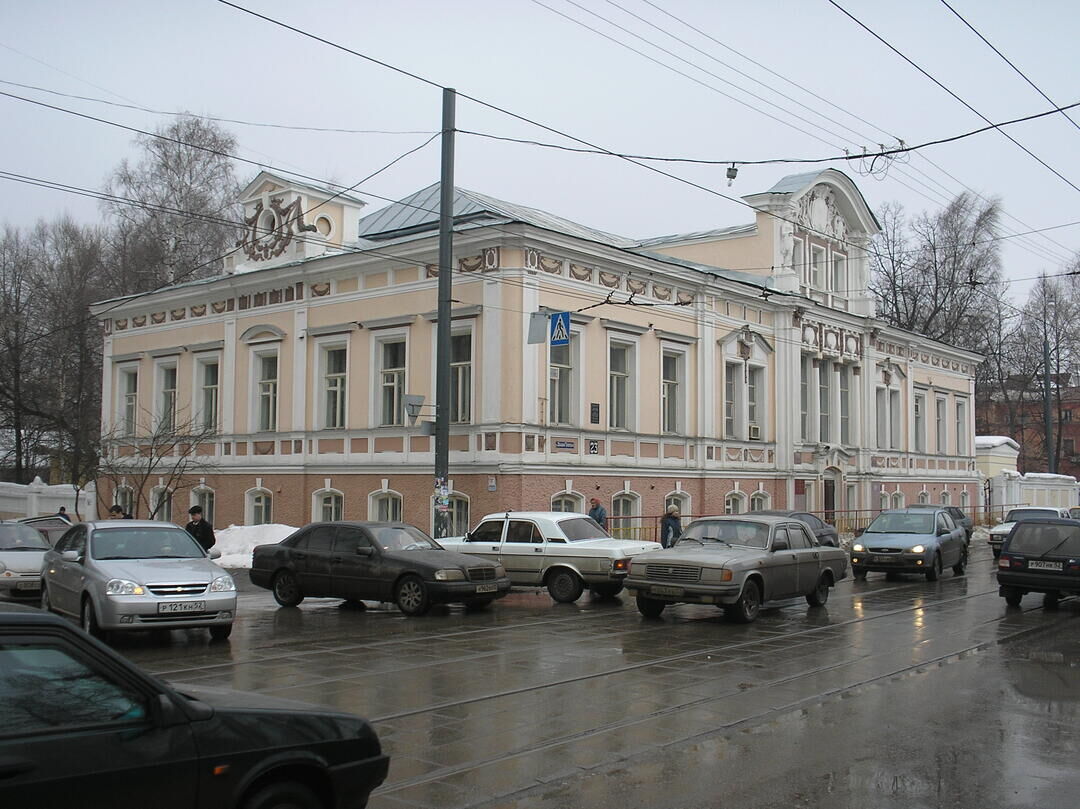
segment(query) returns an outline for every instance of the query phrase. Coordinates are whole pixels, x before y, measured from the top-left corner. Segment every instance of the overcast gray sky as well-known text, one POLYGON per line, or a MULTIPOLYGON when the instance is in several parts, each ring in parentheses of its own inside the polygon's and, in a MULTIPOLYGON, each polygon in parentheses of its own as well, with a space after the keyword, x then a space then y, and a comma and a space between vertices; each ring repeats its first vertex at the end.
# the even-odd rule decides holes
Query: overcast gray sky
MULTIPOLYGON (((236 0, 238 4, 576 137, 620 152, 729 161, 823 157, 903 138, 909 145, 969 131, 985 123, 824 0, 397 0, 236 0), (809 94, 767 71, 774 71, 821 97, 809 94), (775 90, 739 75, 733 67, 775 90)), ((369 130, 434 132, 439 126, 441 90, 210 0, 165 3, 143 0, 1 0, 0 90, 131 126, 153 130, 169 117, 15 87, 11 82, 168 112, 182 111, 267 124, 369 130)), ((645 237, 751 222, 753 214, 743 205, 611 157, 555 151, 461 134, 457 146, 456 184, 626 236, 645 237)), ((1003 235, 1080 220, 1080 192, 994 131, 928 149, 878 176, 859 176, 859 165, 834 165, 855 178, 873 209, 894 199, 913 212, 935 209, 966 186, 1004 204, 1003 235)), ((1052 107, 938 0, 836 0, 846 9, 995 123, 1043 111, 1052 107)), ((132 132, 0 96, 0 170, 100 190, 112 166, 133 153, 132 132)), ((1066 0, 949 0, 950 4, 1060 106, 1080 101, 1077 78, 1080 5, 1066 0)), ((245 158, 342 184, 352 184, 427 138, 422 134, 343 134, 229 124, 245 158)), ((23 227, 66 211, 84 223, 101 219, 96 201, 3 179, 0 222, 23 227)), ((1056 271, 1080 248, 1080 225, 1003 241, 1007 275, 1015 280, 1056 271)), ((1073 184, 1080 186, 1080 128, 1057 115, 1010 127, 1008 132, 1073 184)), ((729 189, 723 168, 669 163, 662 169, 732 198, 768 189, 782 175, 808 170, 806 166, 745 166, 729 189)), ((438 141, 358 189, 397 199, 438 179, 438 141)), ((457 112, 457 128, 574 146, 569 140, 461 98, 457 112)), ((240 165, 241 180, 254 176, 256 166, 240 165)), ((1030 285, 1018 280, 1017 296, 1030 285)), ((370 211, 385 204, 372 197, 370 211)))

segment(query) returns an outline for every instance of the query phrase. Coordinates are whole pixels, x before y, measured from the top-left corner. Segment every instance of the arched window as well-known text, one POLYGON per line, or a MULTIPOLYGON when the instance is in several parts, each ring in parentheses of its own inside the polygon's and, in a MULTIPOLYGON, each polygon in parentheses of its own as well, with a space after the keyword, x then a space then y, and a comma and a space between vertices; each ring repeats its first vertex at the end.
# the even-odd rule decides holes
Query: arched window
POLYGON ((965 510, 969 508, 970 504, 970 499, 968 491, 966 490, 961 491, 959 499, 960 508, 965 510))
POLYGON ((248 492, 246 496, 247 523, 251 525, 271 524, 273 520, 272 501, 272 494, 266 489, 253 489, 248 492))
POLYGON ((930 500, 929 494, 926 490, 919 492, 918 499, 918 504, 929 504, 930 500))
POLYGON ((558 512, 581 513, 586 513, 584 506, 584 498, 578 495, 564 492, 556 495, 552 498, 551 505, 551 510, 558 512))
POLYGON ((897 509, 904 508, 904 496, 902 492, 894 492, 892 496, 892 506, 897 509))
POLYGON ((402 518, 403 500, 400 494, 390 491, 383 491, 372 495, 370 501, 370 512, 372 520, 383 522, 400 522, 402 518))
POLYGON ((882 491, 879 498, 879 510, 886 510, 890 508, 890 496, 888 492, 882 491))
POLYGON ((329 522, 343 520, 344 504, 344 498, 342 492, 331 489, 323 489, 314 493, 313 517, 315 521, 329 522))
POLYGON ((769 503, 769 495, 764 492, 755 492, 750 499, 750 511, 762 511, 768 509, 769 503))
POLYGON ((609 518, 609 531, 615 538, 630 539, 637 539, 640 532, 638 503, 640 499, 634 494, 625 492, 613 496, 611 514, 609 518))
POLYGON ((134 492, 132 488, 128 486, 119 486, 114 493, 114 503, 120 506, 124 514, 134 514, 134 492))
POLYGON ((454 494, 449 497, 448 510, 448 536, 462 536, 470 529, 470 504, 468 498, 459 494, 454 494))
POLYGON ((668 507, 674 505, 679 510, 680 516, 684 518, 691 513, 691 502, 690 497, 683 492, 674 492, 665 496, 664 509, 665 514, 668 507))
POLYGON ((203 511, 203 518, 212 525, 214 524, 215 510, 215 494, 213 490, 203 485, 192 490, 191 503, 192 506, 197 505, 201 507, 203 511))
POLYGON ((151 492, 150 504, 151 510, 151 519, 162 521, 172 521, 173 501, 173 494, 169 489, 162 487, 155 487, 151 492))
POLYGON ((942 492, 940 501, 942 505, 951 505, 951 493, 947 490, 942 492))
POLYGON ((744 494, 740 492, 730 492, 725 499, 725 514, 739 514, 746 512, 746 499, 744 494))

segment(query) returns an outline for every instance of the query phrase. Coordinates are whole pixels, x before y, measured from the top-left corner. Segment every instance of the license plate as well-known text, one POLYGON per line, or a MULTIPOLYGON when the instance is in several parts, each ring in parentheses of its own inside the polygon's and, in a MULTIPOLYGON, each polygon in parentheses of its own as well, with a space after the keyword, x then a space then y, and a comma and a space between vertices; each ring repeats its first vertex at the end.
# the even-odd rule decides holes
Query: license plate
POLYGON ((20 581, 16 582, 16 590, 39 590, 41 587, 39 580, 32 580, 28 581, 20 581))
POLYGON ((200 612, 204 611, 205 607, 203 601, 186 601, 182 602, 167 602, 159 603, 158 608, 158 613, 177 613, 200 612))
POLYGON ((1034 560, 1028 562, 1027 569, 1033 569, 1057 571, 1060 571, 1064 568, 1061 562, 1042 561, 1034 560))
POLYGON ((489 593, 497 591, 497 584, 481 584, 476 586, 476 593, 489 593))
POLYGON ((651 588, 651 593, 658 595, 681 596, 684 594, 683 588, 659 585, 653 585, 651 588))

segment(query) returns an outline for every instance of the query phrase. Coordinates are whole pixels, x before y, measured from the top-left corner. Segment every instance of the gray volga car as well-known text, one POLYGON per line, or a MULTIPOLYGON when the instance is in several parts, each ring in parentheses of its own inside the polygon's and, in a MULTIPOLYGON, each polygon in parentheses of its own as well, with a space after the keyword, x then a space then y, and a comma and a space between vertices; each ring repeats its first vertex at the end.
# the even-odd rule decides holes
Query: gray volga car
POLYGON ((100 636, 114 630, 149 629, 208 628, 213 639, 222 640, 230 635, 236 608, 236 586, 231 576, 211 560, 221 555, 213 548, 208 554, 187 532, 173 524, 154 521, 114 520, 75 524, 43 558, 41 608, 78 617, 87 633, 100 636))
POLYGON ((811 606, 824 606, 831 587, 848 573, 847 555, 842 549, 819 545, 803 521, 784 517, 745 514, 703 517, 693 521, 683 532, 673 548, 635 555, 626 584, 627 590, 636 595, 638 609, 645 617, 658 617, 669 603, 716 604, 731 617, 743 623, 756 620, 762 605, 803 596, 811 606))
POLYGON ((0 527, 0 593, 11 597, 36 599, 40 598, 42 558, 49 549, 50 545, 41 533, 32 527, 15 522, 1 522, 0 527))

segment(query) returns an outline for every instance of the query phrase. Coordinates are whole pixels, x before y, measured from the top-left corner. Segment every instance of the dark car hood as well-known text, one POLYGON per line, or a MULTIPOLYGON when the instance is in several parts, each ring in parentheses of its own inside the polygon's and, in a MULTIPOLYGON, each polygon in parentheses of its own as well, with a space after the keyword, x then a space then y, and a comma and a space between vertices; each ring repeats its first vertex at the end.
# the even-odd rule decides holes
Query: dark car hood
POLYGON ((181 695, 195 699, 216 709, 233 710, 263 710, 268 711, 279 710, 317 712, 335 714, 341 713, 305 702, 280 698, 253 692, 243 692, 229 689, 177 682, 169 682, 170 686, 181 695))
POLYGON ((455 551, 430 549, 426 550, 394 551, 386 552, 386 556, 410 565, 427 566, 433 569, 452 567, 462 568, 493 567, 497 564, 490 560, 473 555, 461 553, 455 551))

